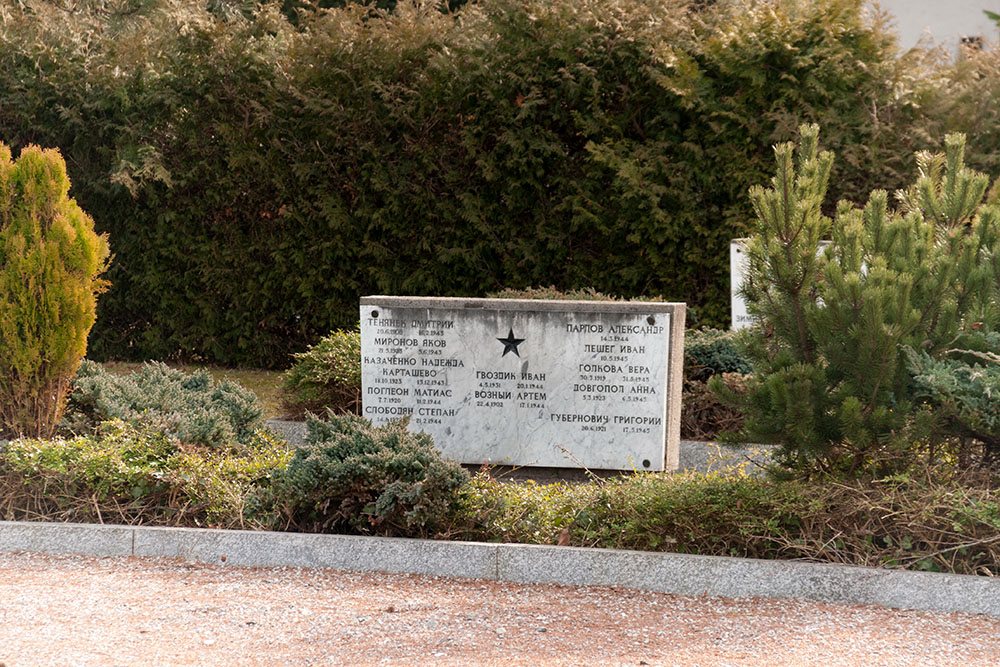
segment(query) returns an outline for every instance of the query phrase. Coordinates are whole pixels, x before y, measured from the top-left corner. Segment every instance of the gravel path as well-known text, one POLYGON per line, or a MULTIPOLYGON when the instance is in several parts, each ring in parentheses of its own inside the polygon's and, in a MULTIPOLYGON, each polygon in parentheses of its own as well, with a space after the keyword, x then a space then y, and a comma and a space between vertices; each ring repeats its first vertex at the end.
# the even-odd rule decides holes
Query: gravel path
POLYGON ((1000 663, 1000 619, 956 613, 944 614, 784 600, 705 598, 597 587, 531 586, 427 576, 352 573, 292 568, 240 568, 197 564, 165 559, 60 557, 0 553, 0 662, 7 667, 38 665, 418 665, 900 665, 995 665, 1000 663))

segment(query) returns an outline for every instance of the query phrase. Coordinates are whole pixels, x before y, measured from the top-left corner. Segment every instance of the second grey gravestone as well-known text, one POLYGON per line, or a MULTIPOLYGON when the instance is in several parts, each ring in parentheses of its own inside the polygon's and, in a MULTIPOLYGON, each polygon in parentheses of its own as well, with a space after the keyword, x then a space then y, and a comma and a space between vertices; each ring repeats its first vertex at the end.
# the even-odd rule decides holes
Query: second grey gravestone
POLYGON ((408 416, 410 430, 427 432, 444 455, 461 463, 627 470, 675 470, 678 464, 685 308, 683 303, 557 301, 368 296, 361 299, 363 414, 377 425, 408 416))

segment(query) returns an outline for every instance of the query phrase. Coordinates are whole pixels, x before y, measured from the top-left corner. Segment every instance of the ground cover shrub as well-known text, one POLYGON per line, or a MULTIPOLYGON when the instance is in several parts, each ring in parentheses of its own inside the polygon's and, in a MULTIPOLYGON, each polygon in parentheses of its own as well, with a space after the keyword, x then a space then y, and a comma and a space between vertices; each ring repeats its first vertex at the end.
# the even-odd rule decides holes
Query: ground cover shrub
POLYGON ((481 472, 463 492, 463 514, 471 520, 454 528, 465 539, 553 544, 744 557, 772 558, 964 573, 994 576, 1000 571, 1000 497, 982 478, 928 481, 928 476, 899 476, 877 480, 775 480, 765 476, 751 476, 730 470, 717 473, 643 474, 580 484, 521 485, 501 482, 481 472))
MULTIPOLYGON (((717 392, 710 388, 707 381, 685 379, 682 398, 681 421, 681 438, 691 440, 714 440, 722 434, 741 431, 744 420, 742 411, 731 402, 721 399, 717 392)), ((721 373, 719 377, 727 391, 735 395, 742 395, 746 390, 747 376, 739 373, 721 373)))
POLYGON ((829 478, 810 483, 747 477, 678 477, 674 482, 656 478, 630 480, 637 488, 608 488, 597 503, 593 527, 580 533, 583 542, 644 548, 676 540, 671 550, 722 555, 792 559, 995 575, 998 565, 998 506, 995 492, 987 487, 972 488, 964 482, 941 484, 900 477, 874 481, 839 482, 829 478), (625 503, 602 512, 614 497, 626 497, 625 503), (696 506, 698 519, 689 521, 696 506))
POLYGON ((158 525, 251 528, 271 523, 247 510, 246 501, 253 490, 267 483, 274 471, 282 468, 291 456, 284 444, 260 432, 251 447, 235 455, 231 450, 184 446, 155 428, 118 421, 105 422, 96 432, 70 439, 21 439, 5 443, 0 450, 0 517, 6 520, 37 520, 158 525))
POLYGON ((74 194, 115 241, 116 262, 90 346, 93 358, 186 359, 274 368, 331 330, 354 326, 358 294, 482 294, 503 286, 553 284, 565 291, 591 285, 602 292, 634 296, 660 294, 689 303, 703 325, 722 325, 728 309, 726 247, 751 218, 745 188, 765 177, 772 142, 788 139, 804 119, 823 122, 829 144, 845 156, 834 184, 844 193, 868 192, 872 179, 894 187, 907 179, 906 155, 926 145, 922 109, 944 109, 923 92, 939 80, 896 56, 890 33, 863 17, 860 0, 688 4, 677 0, 590 3, 499 0, 464 5, 453 15, 404 3, 385 15, 357 6, 311 14, 291 26, 275 6, 226 17, 190 0, 151 0, 126 14, 89 2, 66 8, 43 2, 11 5, 0 24, 0 134, 19 147, 31 142, 58 146, 77 169, 74 194))
POLYGON ((982 334, 975 332, 963 340, 961 345, 946 351, 942 358, 935 358, 923 351, 905 348, 907 368, 913 375, 914 395, 925 402, 921 407, 927 417, 953 435, 956 442, 950 443, 958 458, 959 466, 968 467, 975 456, 985 466, 995 468, 1000 461, 1000 409, 995 398, 1000 387, 1000 334, 993 332, 982 334))
POLYGON ((338 413, 361 414, 361 350, 360 329, 333 331, 304 352, 293 354, 294 363, 284 376, 282 387, 283 391, 283 406, 288 416, 299 418, 308 412, 322 414, 328 409, 338 413))
POLYGON ((690 329, 685 332, 684 355, 684 383, 681 419, 681 431, 683 439, 708 440, 716 438, 720 433, 738 431, 744 426, 742 412, 730 403, 722 400, 707 384, 717 374, 729 391, 739 395, 745 390, 746 377, 752 370, 748 360, 741 351, 736 341, 738 332, 706 328, 702 329, 690 329))
POLYGON ((746 376, 752 371, 752 367, 737 342, 738 332, 705 328, 703 329, 690 329, 685 332, 684 352, 685 378, 694 381, 704 381, 717 374, 732 373, 746 376))
POLYGON ((569 527, 576 524, 580 515, 593 502, 597 489, 596 485, 560 482, 540 484, 530 480, 518 483, 501 481, 493 477, 487 468, 474 475, 461 492, 459 508, 454 515, 453 524, 448 532, 454 537, 485 541, 518 543, 555 544, 569 527))
POLYGON ((138 371, 125 375, 107 371, 98 363, 85 360, 73 380, 66 416, 66 426, 77 433, 89 433, 104 421, 117 420, 160 431, 174 441, 214 448, 248 449, 253 447, 265 425, 262 409, 255 395, 234 382, 224 381, 216 383, 207 371, 202 370, 187 374, 158 362, 146 363, 138 371))
POLYGON ((910 469, 916 456, 945 457, 957 437, 979 434, 988 459, 997 447, 991 430, 958 430, 923 405, 943 406, 949 400, 926 383, 921 390, 907 361, 931 361, 960 356, 971 370, 985 358, 975 356, 977 346, 986 353, 1000 323, 996 302, 1000 292, 1000 207, 984 202, 988 178, 964 166, 964 136, 948 135, 944 154, 918 153, 919 179, 898 195, 898 209, 890 209, 886 191, 875 190, 863 209, 842 201, 833 220, 822 213, 834 155, 818 151, 818 127, 803 127, 797 155, 790 143, 775 147, 778 167, 770 189, 756 187, 750 191, 759 222, 747 248, 749 263, 746 291, 749 310, 762 320, 746 334, 754 372, 743 395, 736 396, 716 382, 715 386, 746 414, 742 441, 779 444, 786 465, 805 471, 816 467, 854 474, 873 473, 878 476, 910 469), (817 255, 818 241, 831 233, 832 246, 817 255))
MULTIPOLYGON (((282 383, 283 371, 249 368, 231 368, 214 365, 190 364, 175 362, 168 362, 169 367, 188 374, 203 370, 208 372, 216 383, 227 381, 235 383, 250 391, 257 397, 266 418, 279 418, 283 413, 282 403, 283 399, 282 383)), ((141 369, 143 362, 118 362, 101 362, 102 367, 109 372, 121 375, 127 375, 141 369)))
POLYGON ((0 142, 0 434, 47 437, 53 433, 63 412, 70 381, 86 351, 88 334, 95 320, 96 296, 107 285, 99 276, 107 267, 109 251, 106 237, 95 234, 93 222, 68 194, 70 184, 63 159, 57 151, 28 146, 15 161, 9 148, 0 142))
POLYGON ((284 530, 422 537, 433 536, 445 525, 457 504, 457 492, 468 479, 468 474, 456 463, 444 460, 427 434, 411 434, 401 420, 377 427, 359 416, 328 413, 326 419, 309 416, 305 444, 297 448, 287 467, 275 473, 270 487, 260 499, 261 507, 273 507, 278 517, 277 527, 284 530))

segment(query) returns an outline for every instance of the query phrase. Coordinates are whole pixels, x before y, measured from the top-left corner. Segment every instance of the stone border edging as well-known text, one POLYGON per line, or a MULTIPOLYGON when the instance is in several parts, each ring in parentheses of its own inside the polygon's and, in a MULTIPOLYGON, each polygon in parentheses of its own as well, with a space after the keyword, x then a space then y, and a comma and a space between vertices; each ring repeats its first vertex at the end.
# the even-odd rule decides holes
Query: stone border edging
POLYGON ((501 544, 257 531, 0 521, 0 552, 28 551, 59 555, 171 557, 230 566, 276 566, 309 567, 478 578, 517 583, 550 583, 572 585, 607 585, 676 594, 739 597, 796 598, 833 603, 872 604, 898 608, 946 612, 956 611, 1000 617, 1000 578, 995 578, 801 562, 538 545, 501 544))

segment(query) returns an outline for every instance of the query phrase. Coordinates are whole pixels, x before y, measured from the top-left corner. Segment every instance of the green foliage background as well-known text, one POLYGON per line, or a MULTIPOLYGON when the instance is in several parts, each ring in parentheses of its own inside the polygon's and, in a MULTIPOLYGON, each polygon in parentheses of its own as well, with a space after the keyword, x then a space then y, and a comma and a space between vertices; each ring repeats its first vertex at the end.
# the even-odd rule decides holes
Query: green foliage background
POLYGON ((148 0, 118 12, 107 3, 82 3, 69 11, 44 2, 4 4, 0 17, 0 136, 16 147, 32 142, 61 148, 73 177, 75 197, 116 243, 110 290, 102 300, 89 350, 95 359, 180 358, 274 368, 330 330, 354 324, 359 294, 470 295, 540 284, 634 296, 655 294, 690 303, 700 325, 720 325, 728 320, 727 242, 745 233, 750 216, 747 188, 767 178, 773 143, 791 138, 801 121, 820 122, 826 147, 839 153, 831 200, 908 182, 914 152, 932 132, 964 122, 973 147, 981 134, 983 153, 968 157, 973 166, 994 162, 1000 133, 989 123, 996 101, 980 101, 976 112, 953 113, 947 99, 971 98, 988 65, 945 66, 913 55, 898 57, 891 33, 861 16, 861 0, 689 4, 681 0, 612 0, 595 4, 563 0, 486 0, 447 12, 400 2, 390 14, 355 5, 287 20, 279 5, 231 12, 202 7, 191 0, 148 0))

